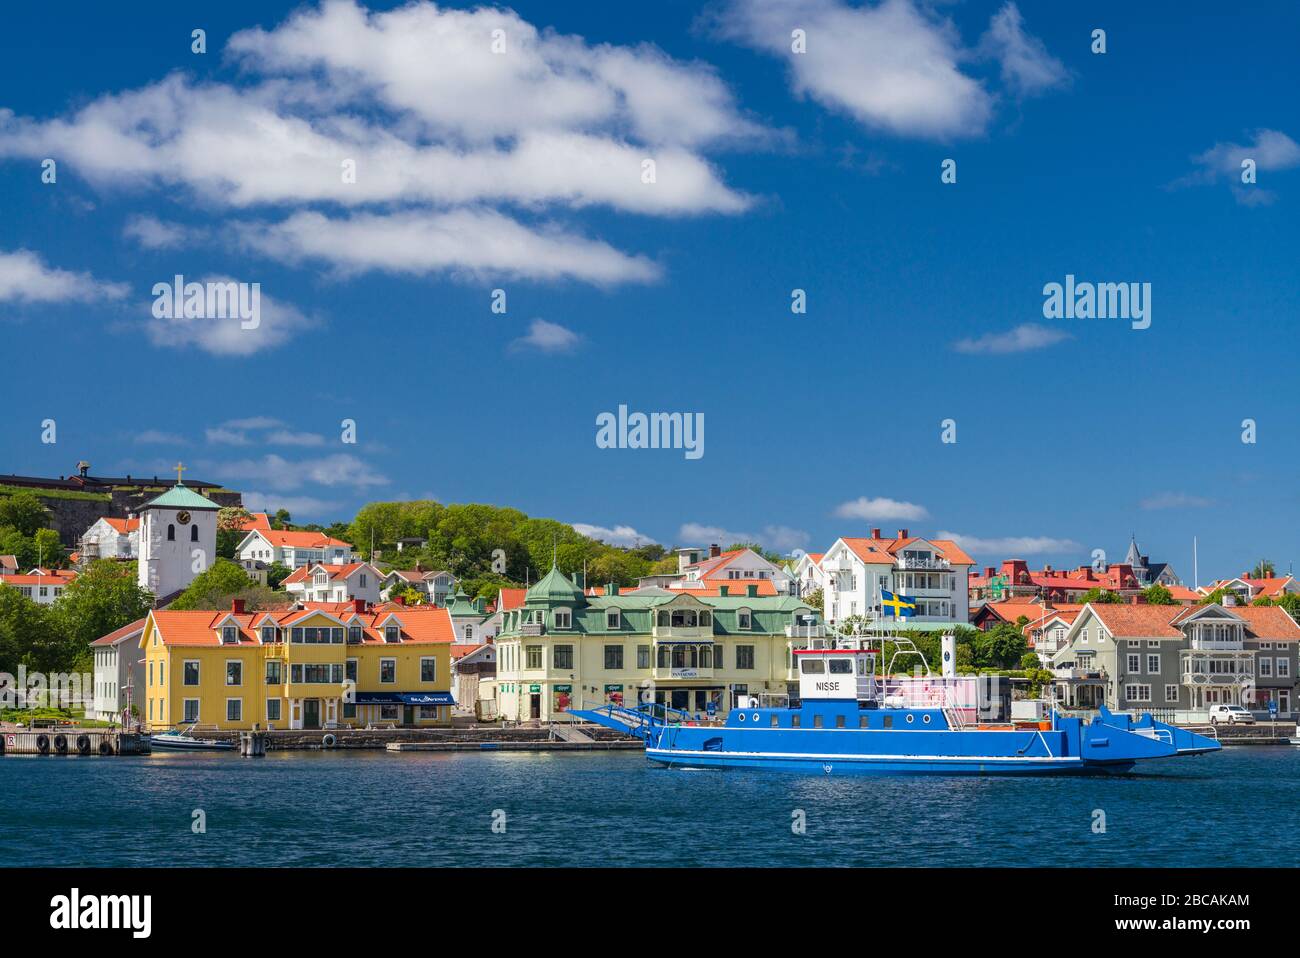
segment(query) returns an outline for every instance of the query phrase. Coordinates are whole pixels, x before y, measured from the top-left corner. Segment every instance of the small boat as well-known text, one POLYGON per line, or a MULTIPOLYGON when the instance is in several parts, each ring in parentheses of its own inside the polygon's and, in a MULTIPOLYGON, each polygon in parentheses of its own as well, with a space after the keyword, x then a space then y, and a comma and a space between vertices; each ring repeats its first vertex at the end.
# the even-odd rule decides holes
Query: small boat
POLYGON ((205 738, 198 738, 192 735, 195 725, 191 724, 187 730, 173 730, 149 736, 150 748, 173 751, 234 751, 236 746, 231 742, 205 738))
MULTIPOLYGON (((978 721, 976 678, 954 674, 955 642, 951 635, 943 636, 945 674, 893 677, 893 662, 878 675, 869 637, 839 636, 825 640, 819 648, 793 650, 800 680, 799 701, 792 703, 784 696, 741 696, 724 721, 704 722, 654 703, 632 709, 617 705, 572 711, 573 716, 642 738, 649 760, 669 767, 773 769, 817 774, 1064 775, 1123 773, 1140 761, 1215 752, 1222 747, 1216 739, 1153 720, 1151 715, 1114 714, 1103 708, 1090 723, 1052 711, 1048 720, 994 725, 978 721)), ((897 646, 908 640, 890 638, 897 646)))

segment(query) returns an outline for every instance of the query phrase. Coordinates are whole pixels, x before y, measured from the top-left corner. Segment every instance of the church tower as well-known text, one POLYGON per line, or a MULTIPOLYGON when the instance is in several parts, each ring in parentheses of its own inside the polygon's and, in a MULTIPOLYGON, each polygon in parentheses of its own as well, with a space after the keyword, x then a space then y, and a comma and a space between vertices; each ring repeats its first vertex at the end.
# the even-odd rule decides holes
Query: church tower
POLYGON ((218 505, 184 485, 180 477, 185 467, 178 465, 176 486, 142 506, 140 513, 138 583, 161 600, 187 587, 199 573, 210 567, 216 559, 216 532, 218 505))

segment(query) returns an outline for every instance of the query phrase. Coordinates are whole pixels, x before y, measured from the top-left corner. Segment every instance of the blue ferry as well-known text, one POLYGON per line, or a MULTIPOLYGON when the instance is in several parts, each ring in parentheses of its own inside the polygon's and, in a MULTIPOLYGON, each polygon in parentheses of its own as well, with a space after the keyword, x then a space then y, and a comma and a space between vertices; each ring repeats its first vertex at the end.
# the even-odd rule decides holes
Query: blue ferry
POLYGON ((847 636, 827 641, 826 648, 794 649, 800 679, 797 703, 777 697, 744 697, 722 721, 703 719, 655 704, 632 708, 613 704, 571 712, 575 717, 638 736, 645 742, 647 758, 662 765, 693 768, 762 768, 828 774, 869 774, 1018 775, 1123 773, 1145 760, 1201 754, 1220 750, 1218 740, 1154 720, 1149 714, 1136 718, 1103 710, 1089 722, 1052 711, 1049 720, 988 725, 977 720, 974 677, 955 676, 952 637, 944 636, 945 675, 896 679, 876 678, 876 656, 867 640, 847 636))

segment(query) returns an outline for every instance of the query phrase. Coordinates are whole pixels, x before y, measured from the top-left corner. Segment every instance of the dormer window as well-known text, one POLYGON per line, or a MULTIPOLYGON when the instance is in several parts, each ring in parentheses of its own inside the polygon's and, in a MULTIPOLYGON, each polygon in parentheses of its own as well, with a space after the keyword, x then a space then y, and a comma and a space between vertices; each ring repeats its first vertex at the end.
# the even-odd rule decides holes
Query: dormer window
POLYGON ((349 644, 360 644, 363 640, 363 631, 361 626, 352 625, 348 627, 348 636, 347 640, 349 644))
POLYGON ((261 630, 262 642, 265 644, 272 644, 276 642, 278 630, 275 626, 263 626, 261 630))
POLYGON ((620 610, 616 608, 606 609, 606 628, 612 630, 621 628, 621 617, 620 610))
POLYGON ((572 618, 571 611, 567 609, 556 609, 552 615, 554 627, 557 629, 570 629, 572 625, 572 618))
POLYGON ((738 628, 742 630, 752 630, 752 614, 750 609, 740 609, 737 614, 738 624, 738 628))
POLYGON ((237 644, 238 640, 238 628, 231 626, 224 626, 222 629, 222 640, 223 644, 237 644))
POLYGON ((385 627, 384 631, 385 637, 385 641, 389 643, 396 643, 400 642, 400 628, 396 625, 390 625, 385 627))

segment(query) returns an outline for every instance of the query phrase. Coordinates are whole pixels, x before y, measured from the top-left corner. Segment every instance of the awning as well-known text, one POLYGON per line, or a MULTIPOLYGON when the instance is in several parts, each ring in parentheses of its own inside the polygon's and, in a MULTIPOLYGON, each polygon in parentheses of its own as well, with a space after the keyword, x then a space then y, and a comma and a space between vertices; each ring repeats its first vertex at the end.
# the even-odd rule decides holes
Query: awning
POLYGON ((358 705, 399 705, 422 706, 455 705, 455 700, 450 692, 357 692, 355 698, 358 705))

